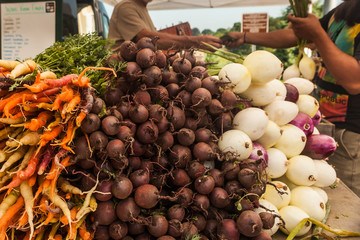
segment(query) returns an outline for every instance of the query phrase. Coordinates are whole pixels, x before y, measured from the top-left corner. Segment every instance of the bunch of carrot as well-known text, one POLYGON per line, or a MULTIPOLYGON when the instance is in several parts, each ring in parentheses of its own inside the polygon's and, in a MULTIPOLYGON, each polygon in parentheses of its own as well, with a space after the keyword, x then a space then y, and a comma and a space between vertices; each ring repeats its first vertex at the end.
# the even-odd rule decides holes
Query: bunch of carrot
MULTIPOLYGON (((36 79, 30 84, 23 84, 23 86, 7 92, 0 100, 0 173, 0 240, 10 238, 21 233, 25 235, 23 239, 91 239, 92 235, 86 228, 86 216, 97 207, 95 199, 92 195, 95 188, 86 193, 69 183, 61 174, 69 166, 75 163, 72 147, 72 142, 76 132, 85 116, 91 109, 93 101, 90 79, 84 76, 85 72, 93 67, 86 68, 81 74, 69 74, 58 79, 52 74, 42 74, 32 62, 20 63, 11 62, 7 65, 1 59, 0 66, 8 72, 3 78, 14 78, 37 70, 36 79), (22 70, 15 69, 22 64, 22 70)), ((95 68, 97 69, 114 71, 108 68, 95 68)))

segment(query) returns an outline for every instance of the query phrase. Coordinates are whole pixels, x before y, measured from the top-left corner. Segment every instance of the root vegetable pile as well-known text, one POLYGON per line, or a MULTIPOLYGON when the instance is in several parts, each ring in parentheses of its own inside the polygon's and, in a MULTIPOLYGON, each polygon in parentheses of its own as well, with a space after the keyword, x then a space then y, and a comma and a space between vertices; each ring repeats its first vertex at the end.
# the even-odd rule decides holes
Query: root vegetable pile
MULTIPOLYGON (((18 81, 15 90, 10 89, 13 83, 10 67, 3 69, 0 108, 1 113, 0 188, 2 200, 0 207, 0 239, 13 235, 28 239, 124 239, 128 240, 155 239, 269 239, 279 228, 287 234, 296 223, 287 224, 286 213, 293 209, 306 217, 312 206, 327 203, 320 195, 321 188, 335 183, 336 175, 325 159, 337 149, 333 139, 325 135, 316 136, 314 132, 320 117, 317 101, 290 81, 286 84, 279 79, 283 70, 281 62, 269 52, 258 51, 246 57, 243 64, 238 63, 223 67, 218 76, 209 76, 205 65, 194 57, 193 51, 164 52, 156 50, 156 39, 144 38, 138 42, 126 41, 97 71, 108 71, 105 93, 94 91, 91 82, 96 81, 85 76, 88 67, 80 74, 69 73, 57 79, 42 78, 40 68, 35 64, 31 71, 37 72, 35 81, 26 82, 18 81), (311 200, 318 196, 316 203, 301 204, 290 197, 294 185, 303 188, 295 191, 299 199, 308 188, 313 189, 311 200), (259 73, 265 63, 274 66, 259 73), (124 65, 124 69, 115 71, 110 67, 124 65), (318 172, 326 167, 330 175, 318 172)), ((322 209, 317 209, 317 220, 321 221, 322 209)), ((12 61, 7 64, 13 68, 18 65, 12 61)))

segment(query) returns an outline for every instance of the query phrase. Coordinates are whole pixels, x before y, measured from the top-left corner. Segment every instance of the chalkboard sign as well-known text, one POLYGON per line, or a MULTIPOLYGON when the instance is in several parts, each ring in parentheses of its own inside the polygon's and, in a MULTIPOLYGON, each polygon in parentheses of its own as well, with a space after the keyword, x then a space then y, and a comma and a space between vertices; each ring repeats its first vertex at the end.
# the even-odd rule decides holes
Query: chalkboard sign
POLYGON ((1 25, 0 27, 1 31, 1 59, 12 60, 23 60, 34 57, 51 45, 60 38, 59 33, 59 29, 61 25, 60 21, 61 5, 57 0, 40 1, 36 0, 29 1, 25 0, 19 1, 14 0, 0 3, 1 25))

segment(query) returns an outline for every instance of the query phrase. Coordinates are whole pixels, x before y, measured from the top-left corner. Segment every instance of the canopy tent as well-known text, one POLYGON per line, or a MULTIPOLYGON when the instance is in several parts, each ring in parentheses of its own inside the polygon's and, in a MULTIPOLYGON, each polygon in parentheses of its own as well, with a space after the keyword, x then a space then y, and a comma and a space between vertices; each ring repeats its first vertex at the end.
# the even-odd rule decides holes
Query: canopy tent
MULTIPOLYGON (((159 10, 180 9, 184 9, 205 8, 221 8, 240 7, 259 6, 282 5, 289 5, 289 0, 154 0, 148 4, 148 10, 159 10)), ((100 0, 107 3, 111 5, 114 5, 122 0, 100 0)))

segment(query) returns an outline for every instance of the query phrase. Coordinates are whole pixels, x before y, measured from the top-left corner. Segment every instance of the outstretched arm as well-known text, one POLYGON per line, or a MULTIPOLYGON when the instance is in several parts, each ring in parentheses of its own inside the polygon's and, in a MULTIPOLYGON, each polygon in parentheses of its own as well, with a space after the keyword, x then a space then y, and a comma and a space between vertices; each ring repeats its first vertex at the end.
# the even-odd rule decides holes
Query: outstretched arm
POLYGON ((167 33, 157 32, 150 31, 146 29, 142 29, 136 36, 134 40, 136 41, 143 37, 148 37, 152 38, 158 36, 159 40, 157 41, 157 45, 159 49, 179 49, 199 48, 211 50, 207 47, 201 42, 205 42, 214 46, 215 47, 220 48, 222 45, 222 41, 218 38, 210 35, 194 36, 181 36, 167 33))
POLYGON ((297 45, 297 38, 292 29, 288 28, 289 29, 284 29, 272 31, 267 33, 256 33, 246 32, 248 33, 240 32, 233 32, 227 33, 233 40, 224 42, 226 46, 232 48, 237 47, 245 43, 274 48, 285 48, 292 47, 297 45))

